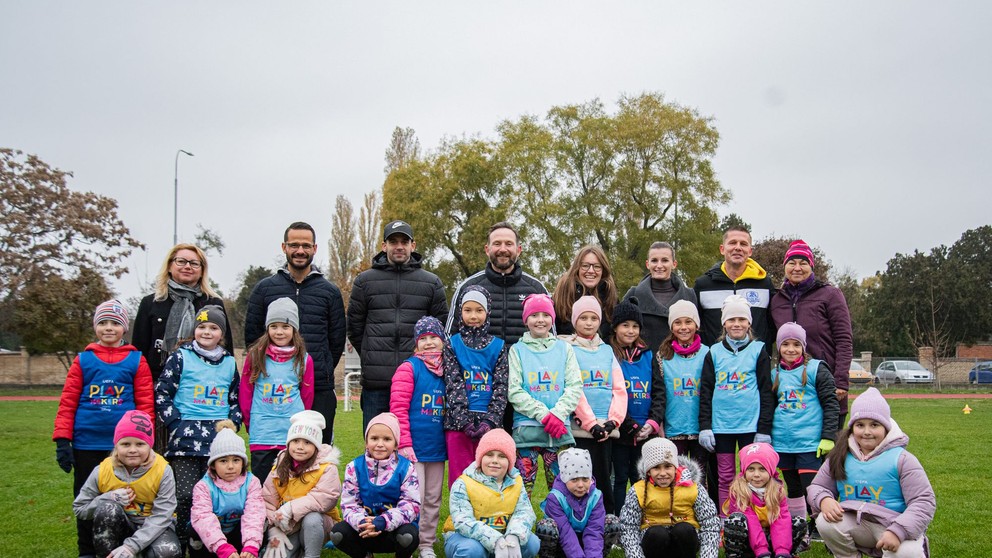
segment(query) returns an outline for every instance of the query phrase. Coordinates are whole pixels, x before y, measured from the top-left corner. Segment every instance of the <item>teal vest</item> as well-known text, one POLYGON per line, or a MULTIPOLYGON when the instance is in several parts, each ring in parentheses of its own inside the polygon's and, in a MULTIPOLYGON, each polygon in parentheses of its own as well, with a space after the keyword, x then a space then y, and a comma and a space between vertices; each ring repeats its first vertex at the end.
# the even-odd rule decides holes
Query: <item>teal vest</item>
POLYGON ((666 394, 665 423, 665 436, 688 435, 697 435, 699 431, 699 387, 703 365, 709 352, 709 347, 702 345, 694 355, 686 358, 676 354, 672 359, 662 361, 662 365, 666 394))
POLYGON ((816 451, 821 438, 823 423, 823 413, 816 388, 816 373, 820 365, 820 360, 811 360, 806 365, 807 379, 806 386, 802 385, 802 366, 792 370, 783 370, 777 367, 772 371, 773 377, 777 375, 779 384, 777 390, 777 405, 774 413, 772 433, 773 446, 776 451, 782 453, 807 453, 816 451))
POLYGON ((265 373, 259 375, 254 386, 252 401, 249 434, 249 445, 263 445, 284 446, 286 442, 286 434, 290 425, 290 416, 304 409, 304 404, 300 395, 300 380, 294 369, 295 360, 278 362, 267 356, 265 356, 265 373))
POLYGON ((735 353, 727 349, 722 342, 712 346, 710 352, 714 364, 715 382, 712 400, 711 429, 717 434, 753 433, 757 431, 757 424, 760 412, 760 400, 756 375, 757 362, 765 344, 755 339, 741 350, 735 353))
MULTIPOLYGON (((521 364, 522 374, 522 387, 529 396, 541 402, 550 409, 554 407, 562 395, 565 388, 565 370, 568 345, 563 341, 558 340, 549 350, 535 352, 523 343, 519 342, 513 345, 512 350, 516 351, 521 364)), ((528 426, 542 426, 539 421, 514 411, 513 427, 528 426)))
POLYGON ((904 448, 894 447, 865 462, 859 460, 849 453, 845 460, 846 480, 836 482, 839 497, 839 501, 852 500, 877 504, 898 513, 905 511, 906 505, 901 487, 898 470, 898 460, 904 448))
POLYGON ((612 391, 613 387, 612 368, 614 357, 613 349, 610 345, 603 343, 595 350, 573 345, 573 349, 581 373, 583 384, 583 393, 597 420, 607 420, 613 395, 612 391))
POLYGON ((215 484, 209 473, 205 474, 203 478, 210 492, 213 510, 218 519, 223 533, 231 533, 236 526, 240 525, 240 521, 243 514, 247 498, 249 485, 253 475, 248 471, 245 481, 236 492, 227 492, 222 490, 215 484))
POLYGON ((229 418, 229 391, 236 373, 235 359, 228 354, 217 364, 207 362, 190 349, 180 349, 183 359, 183 368, 174 402, 183 420, 220 420, 229 418))
MULTIPOLYGON (((593 510, 602 497, 602 492, 598 489, 594 489, 588 496, 586 500, 586 506, 581 517, 576 517, 575 512, 570 506, 565 495, 556 489, 551 489, 548 494, 548 498, 555 498, 565 513, 573 530, 577 533, 581 534, 585 529, 588 524, 590 516, 593 510)), ((540 504, 541 511, 545 512, 547 499, 540 504)))

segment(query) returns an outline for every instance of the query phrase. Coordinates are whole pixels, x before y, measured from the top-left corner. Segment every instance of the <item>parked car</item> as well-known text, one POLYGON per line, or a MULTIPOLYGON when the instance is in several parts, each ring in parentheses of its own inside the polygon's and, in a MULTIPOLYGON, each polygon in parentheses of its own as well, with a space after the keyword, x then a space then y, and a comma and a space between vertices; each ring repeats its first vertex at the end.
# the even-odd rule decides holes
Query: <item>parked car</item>
POLYGON ((875 373, 876 381, 884 384, 891 383, 932 383, 934 378, 933 373, 915 361, 899 360, 892 361, 883 361, 876 369, 875 373))
POLYGON ((874 383, 874 376, 869 372, 857 361, 852 361, 849 374, 849 382, 852 384, 870 384, 874 383))
POLYGON ((969 371, 968 378, 968 382, 972 384, 987 384, 992 383, 992 361, 985 361, 983 362, 979 362, 969 371))

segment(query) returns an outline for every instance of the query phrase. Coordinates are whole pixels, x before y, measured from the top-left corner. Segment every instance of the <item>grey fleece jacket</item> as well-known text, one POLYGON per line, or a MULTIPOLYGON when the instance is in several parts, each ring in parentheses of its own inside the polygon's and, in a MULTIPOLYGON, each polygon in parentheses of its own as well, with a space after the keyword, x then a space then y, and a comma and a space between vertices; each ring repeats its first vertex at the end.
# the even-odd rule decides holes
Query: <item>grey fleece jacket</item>
MULTIPOLYGON (((135 555, 141 552, 166 531, 175 528, 173 518, 177 505, 175 480, 171 467, 166 466, 161 479, 158 492, 154 501, 152 513, 147 517, 139 516, 128 516, 138 527, 132 536, 124 540, 123 544, 133 551, 135 555)), ((79 519, 92 520, 98 507, 105 502, 113 502, 110 493, 101 493, 98 487, 99 467, 93 470, 73 503, 73 512, 79 519)), ((150 469, 150 465, 140 466, 132 472, 121 466, 116 466, 114 470, 115 476, 122 481, 129 482, 136 481, 150 469)), ((155 454, 155 459, 164 459, 161 455, 155 454)))

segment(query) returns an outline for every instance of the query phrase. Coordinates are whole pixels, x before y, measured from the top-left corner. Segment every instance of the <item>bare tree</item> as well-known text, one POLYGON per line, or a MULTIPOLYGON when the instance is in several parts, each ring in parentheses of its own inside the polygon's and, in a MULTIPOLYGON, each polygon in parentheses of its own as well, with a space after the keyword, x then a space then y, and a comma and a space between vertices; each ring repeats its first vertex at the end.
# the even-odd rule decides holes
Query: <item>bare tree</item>
POLYGON ((922 363, 934 373, 934 382, 933 386, 936 391, 941 391, 941 381, 940 368, 942 364, 942 357, 947 353, 951 346, 947 312, 943 312, 943 303, 936 291, 932 275, 928 284, 924 286, 923 293, 918 296, 920 311, 914 314, 914 336, 920 353, 924 354, 929 362, 922 363), (929 352, 922 349, 929 348, 929 352))
POLYGON ((393 171, 399 168, 409 161, 420 159, 420 144, 412 128, 401 128, 397 126, 394 129, 389 146, 385 153, 385 163, 384 171, 387 176, 393 171))
POLYGON ((370 267, 372 259, 379 251, 380 244, 381 214, 381 200, 379 191, 374 191, 365 194, 358 222, 358 239, 360 250, 358 265, 355 271, 355 275, 370 267))
POLYGON ((211 252, 215 252, 218 256, 222 256, 226 245, 219 234, 211 229, 204 227, 201 223, 197 223, 197 233, 194 238, 197 246, 199 247, 209 256, 211 252))
POLYGON ((360 252, 357 230, 357 222, 351 202, 343 194, 336 197, 334 214, 332 220, 332 229, 328 244, 329 272, 331 281, 339 288, 344 299, 348 301, 351 288, 359 262, 360 252))

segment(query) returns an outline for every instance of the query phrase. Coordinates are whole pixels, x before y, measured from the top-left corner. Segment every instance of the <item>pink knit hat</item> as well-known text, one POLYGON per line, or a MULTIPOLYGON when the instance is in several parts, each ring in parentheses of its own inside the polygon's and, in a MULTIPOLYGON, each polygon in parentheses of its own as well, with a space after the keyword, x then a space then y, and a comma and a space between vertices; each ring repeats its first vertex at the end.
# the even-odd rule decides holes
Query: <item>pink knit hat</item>
POLYGON ((783 261, 783 265, 791 259, 798 257, 806 259, 809 263, 811 267, 815 267, 814 256, 810 247, 802 240, 798 239, 791 243, 786 253, 783 261))
POLYGON ((542 293, 536 293, 527 296, 524 300, 523 305, 523 311, 522 318, 525 323, 530 315, 537 312, 543 312, 549 314, 553 321, 556 317, 553 302, 549 295, 542 293))
POLYGON ((602 321, 602 309, 600 303, 595 297, 588 295, 584 295, 575 301, 572 307, 572 313, 571 322, 574 328, 580 315, 586 312, 592 312, 598 316, 602 321))
POLYGON ((510 461, 511 467, 515 457, 515 443, 510 435, 504 429, 492 429, 480 438, 475 454, 476 460, 476 465, 481 468, 481 459, 487 453, 493 450, 501 451, 510 461))
POLYGON ((874 420, 883 425, 888 433, 891 429, 891 412, 888 404, 880 392, 876 388, 871 387, 857 397, 851 405, 851 413, 849 423, 851 425, 858 420, 863 419, 867 419, 874 420))
POLYGON ((805 353, 807 346, 806 330, 796 322, 787 322, 778 329, 776 340, 776 347, 780 347, 784 341, 792 339, 799 341, 805 353))
POLYGON ((369 431, 372 426, 379 424, 383 425, 390 429, 396 441, 397 447, 399 447, 400 441, 400 428, 398 418, 392 412, 386 412, 378 415, 371 419, 365 430, 365 438, 367 441, 369 431))
POLYGON ((150 416, 145 412, 138 410, 131 410, 124 414, 116 426, 114 433, 114 445, 124 438, 129 437, 140 439, 149 445, 153 445, 154 437, 154 424, 150 416))
POLYGON ((740 475, 744 476, 747 467, 753 463, 758 462, 774 478, 778 478, 777 468, 779 461, 779 456, 772 447, 772 446, 766 443, 752 443, 742 448, 739 453, 740 471, 740 475))

